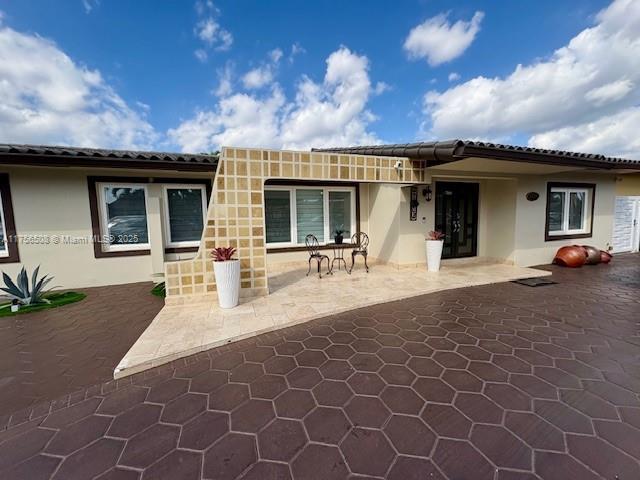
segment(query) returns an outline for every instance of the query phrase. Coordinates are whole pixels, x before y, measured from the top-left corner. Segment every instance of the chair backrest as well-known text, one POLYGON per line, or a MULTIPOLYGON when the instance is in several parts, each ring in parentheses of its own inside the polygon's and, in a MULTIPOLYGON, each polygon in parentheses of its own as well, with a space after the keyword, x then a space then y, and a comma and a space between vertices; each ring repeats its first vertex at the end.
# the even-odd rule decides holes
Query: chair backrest
POLYGON ((351 243, 355 246, 360 250, 367 250, 369 243, 369 238, 367 234, 363 232, 355 232, 351 238, 351 243))
POLYGON ((314 256, 319 254, 319 244, 318 240, 315 235, 311 234, 308 234, 305 238, 305 245, 310 256, 314 256))

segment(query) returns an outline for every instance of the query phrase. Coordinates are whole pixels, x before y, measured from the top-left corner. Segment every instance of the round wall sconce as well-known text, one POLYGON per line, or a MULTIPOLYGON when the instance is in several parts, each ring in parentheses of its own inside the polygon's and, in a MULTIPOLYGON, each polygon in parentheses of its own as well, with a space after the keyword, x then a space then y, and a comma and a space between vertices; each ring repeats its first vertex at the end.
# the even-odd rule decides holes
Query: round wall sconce
POLYGON ((531 202, 535 201, 540 197, 539 193, 535 192, 528 192, 526 195, 526 199, 531 202))
POLYGON ((427 202, 431 201, 432 197, 432 190, 430 185, 427 185, 426 188, 423 189, 422 193, 424 197, 427 202))

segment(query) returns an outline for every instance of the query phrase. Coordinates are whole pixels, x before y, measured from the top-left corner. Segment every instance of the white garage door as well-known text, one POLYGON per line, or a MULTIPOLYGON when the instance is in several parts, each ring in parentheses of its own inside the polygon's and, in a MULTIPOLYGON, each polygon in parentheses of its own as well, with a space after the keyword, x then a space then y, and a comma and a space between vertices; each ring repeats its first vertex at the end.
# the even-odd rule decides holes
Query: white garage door
POLYGON ((613 239, 613 252, 627 252, 638 251, 640 242, 640 197, 634 196, 622 196, 616 197, 613 239))

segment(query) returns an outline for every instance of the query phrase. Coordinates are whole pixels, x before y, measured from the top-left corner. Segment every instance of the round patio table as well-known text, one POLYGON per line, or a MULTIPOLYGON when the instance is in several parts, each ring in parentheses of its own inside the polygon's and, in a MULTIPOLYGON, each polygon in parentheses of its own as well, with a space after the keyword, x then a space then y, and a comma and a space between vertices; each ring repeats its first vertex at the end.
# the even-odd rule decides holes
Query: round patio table
POLYGON ((334 264, 337 260, 338 264, 338 269, 341 270, 341 262, 345 267, 345 271, 350 274, 348 267, 344 258, 344 250, 353 248, 353 244, 349 243, 334 243, 326 244, 333 249, 333 255, 334 257, 331 263, 331 267, 330 272, 334 272, 333 271, 334 264))

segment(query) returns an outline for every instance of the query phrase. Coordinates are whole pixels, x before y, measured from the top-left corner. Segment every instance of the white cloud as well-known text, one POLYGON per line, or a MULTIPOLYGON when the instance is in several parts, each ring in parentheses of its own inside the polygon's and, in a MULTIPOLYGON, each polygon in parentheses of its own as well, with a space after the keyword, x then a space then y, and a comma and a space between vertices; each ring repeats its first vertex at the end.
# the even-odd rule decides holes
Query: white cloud
POLYGON ((290 52, 288 59, 291 64, 295 61, 295 57, 302 54, 306 53, 306 51, 302 45, 297 42, 296 42, 292 44, 290 52))
POLYGON ((448 20, 448 14, 440 14, 426 20, 411 30, 404 44, 404 48, 412 59, 424 58, 433 67, 450 61, 460 56, 472 43, 480 29, 480 25, 484 16, 483 12, 477 11, 470 21, 459 20, 452 25, 448 20))
POLYGON ((636 159, 640 159, 640 136, 637 129, 640 125, 640 107, 631 107, 615 114, 606 116, 594 121, 570 126, 534 135, 529 140, 528 145, 543 148, 560 148, 571 151, 594 153, 604 153, 608 155, 636 159))
POLYGON ((392 87, 388 84, 384 82, 380 81, 376 83, 373 93, 376 95, 380 95, 392 89, 392 87))
POLYGON ((218 87, 214 90, 213 94, 219 97, 227 96, 231 94, 233 89, 233 64, 228 61, 223 69, 218 69, 217 71, 218 81, 219 79, 218 87))
POLYGON ((585 95, 585 99, 598 106, 604 105, 608 103, 617 101, 623 98, 633 90, 634 86, 633 82, 627 79, 622 79, 591 89, 585 95))
MULTIPOLYGON (((444 138, 463 137, 490 139, 518 135, 528 135, 536 145, 552 148, 572 148, 584 144, 599 153, 614 152, 626 147, 621 146, 615 149, 602 139, 588 143, 570 140, 569 134, 605 125, 611 137, 623 138, 613 130, 627 131, 619 121, 622 112, 634 112, 640 101, 640 69, 637 62, 640 57, 640 3, 636 0, 617 0, 597 15, 595 25, 582 31, 569 41, 567 45, 557 50, 547 59, 526 65, 518 65, 510 75, 496 78, 477 77, 442 92, 430 91, 424 96, 425 114, 424 132, 427 136, 444 138), (594 148, 603 145, 603 151, 594 148)), ((637 118, 635 114, 621 117, 637 118)), ((640 157, 640 150, 634 156, 640 157)))
POLYGON ((194 52, 194 54, 199 61, 203 63, 208 59, 208 55, 205 49, 196 49, 194 52))
POLYGON ((86 13, 90 13, 93 9, 99 6, 100 2, 100 0, 82 0, 82 3, 86 13))
POLYGON ((455 82, 459 80, 460 80, 461 76, 457 72, 453 72, 449 74, 448 77, 449 82, 455 82))
POLYGON ((269 52, 269 57, 273 63, 278 63, 283 56, 283 51, 279 48, 277 48, 269 52))
POLYGON ((244 75, 242 79, 244 87, 247 89, 256 89, 261 88, 273 82, 273 74, 270 66, 266 65, 267 66, 258 67, 251 70, 244 75))
POLYGON ((36 35, 24 34, 5 26, 0 26, 0 141, 12 143, 28 143, 59 144, 95 147, 150 148, 158 137, 144 116, 146 108, 133 109, 105 82, 99 71, 78 65, 52 42, 36 35))
POLYGON ((194 33, 198 39, 202 41, 204 47, 196 49, 194 53, 197 59, 204 63, 208 57, 207 49, 212 49, 218 51, 226 51, 230 49, 233 43, 233 35, 227 30, 221 27, 217 19, 221 13, 215 6, 211 0, 206 1, 197 1, 195 5, 196 11, 200 19, 197 23, 194 29, 194 33))
POLYGON ((283 54, 282 49, 277 48, 267 53, 268 61, 259 66, 254 68, 249 71, 241 78, 245 89, 259 89, 272 84, 276 75, 278 66, 283 54))
POLYGON ((305 76, 297 83, 295 99, 288 100, 277 83, 272 83, 268 92, 262 94, 230 93, 218 101, 214 108, 197 112, 193 118, 184 121, 177 127, 168 132, 168 137, 184 151, 209 151, 218 149, 221 145, 260 146, 278 148, 308 148, 313 146, 348 145, 379 142, 378 138, 367 129, 376 117, 365 108, 373 89, 368 74, 369 63, 365 56, 358 55, 342 46, 326 59, 327 67, 324 80, 318 83, 305 76))

